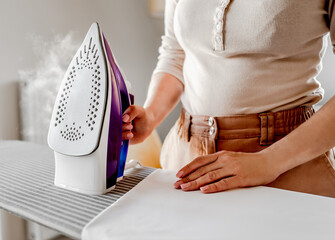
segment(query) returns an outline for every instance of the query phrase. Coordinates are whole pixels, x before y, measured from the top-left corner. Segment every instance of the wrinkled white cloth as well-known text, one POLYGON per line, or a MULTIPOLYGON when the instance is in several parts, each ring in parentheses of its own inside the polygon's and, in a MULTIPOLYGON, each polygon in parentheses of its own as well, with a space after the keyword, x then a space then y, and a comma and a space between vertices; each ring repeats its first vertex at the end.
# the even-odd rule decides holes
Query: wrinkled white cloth
POLYGON ((335 238, 335 231, 334 225, 335 219, 335 199, 293 192, 265 187, 250 188, 205 195, 199 191, 185 192, 173 189, 173 184, 176 179, 174 172, 157 170, 145 179, 115 203, 90 222, 82 231, 82 240, 99 240, 164 239, 212 239, 228 239, 271 240, 281 239, 327 240, 335 238))

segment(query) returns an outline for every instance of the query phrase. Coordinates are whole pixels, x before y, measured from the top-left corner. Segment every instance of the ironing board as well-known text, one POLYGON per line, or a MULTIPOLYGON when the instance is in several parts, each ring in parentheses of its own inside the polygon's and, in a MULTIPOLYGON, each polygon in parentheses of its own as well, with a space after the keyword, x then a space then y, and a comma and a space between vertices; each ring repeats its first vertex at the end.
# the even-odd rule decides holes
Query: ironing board
POLYGON ((80 239, 82 230, 86 224, 130 190, 151 173, 155 170, 154 168, 138 167, 126 171, 124 180, 118 183, 116 189, 106 195, 92 196, 82 194, 55 187, 53 183, 54 175, 54 159, 53 152, 48 147, 21 141, 0 141, 0 208, 19 216, 25 219, 30 220, 60 232, 63 234, 75 239, 80 239))

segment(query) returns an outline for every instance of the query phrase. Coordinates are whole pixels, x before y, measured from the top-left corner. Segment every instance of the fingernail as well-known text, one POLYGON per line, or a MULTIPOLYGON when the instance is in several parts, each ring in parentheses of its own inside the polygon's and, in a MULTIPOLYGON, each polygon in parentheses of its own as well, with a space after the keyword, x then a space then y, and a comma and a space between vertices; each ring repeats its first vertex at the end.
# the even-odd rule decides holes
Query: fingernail
POLYGON ((180 188, 180 185, 184 182, 180 180, 174 183, 175 188, 180 188))
POLYGON ((180 171, 175 175, 179 178, 181 178, 183 176, 184 172, 182 171, 180 171))
POLYGON ((189 188, 191 184, 190 183, 186 183, 181 185, 180 185, 182 189, 184 189, 189 188))
POLYGON ((129 115, 125 114, 124 116, 123 114, 122 121, 126 122, 129 118, 129 115))
POLYGON ((203 192, 204 192, 208 190, 210 188, 208 186, 204 186, 199 189, 203 192))
POLYGON ((128 139, 133 138, 133 133, 129 133, 126 135, 128 139))
POLYGON ((133 125, 129 125, 127 126, 126 127, 127 130, 132 130, 133 129, 133 125))

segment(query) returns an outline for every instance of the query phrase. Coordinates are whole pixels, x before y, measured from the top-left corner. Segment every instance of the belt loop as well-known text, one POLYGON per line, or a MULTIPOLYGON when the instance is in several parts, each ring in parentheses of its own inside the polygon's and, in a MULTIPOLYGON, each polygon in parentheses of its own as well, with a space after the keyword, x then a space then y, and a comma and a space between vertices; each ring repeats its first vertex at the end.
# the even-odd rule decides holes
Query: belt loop
POLYGON ((190 130, 191 120, 192 116, 187 112, 186 112, 184 108, 182 106, 181 113, 179 120, 178 128, 177 132, 178 131, 179 136, 184 139, 188 142, 190 141, 190 130))
POLYGON ((260 145, 267 145, 268 134, 267 129, 268 131, 267 126, 268 124, 267 117, 266 113, 261 113, 260 115, 259 113, 260 123, 260 145))
POLYGON ((191 115, 187 112, 185 110, 185 116, 184 127, 184 131, 185 137, 188 143, 190 141, 190 137, 191 133, 190 135, 191 121, 191 115))
POLYGON ((219 132, 218 123, 217 125, 217 120, 218 119, 214 118, 214 125, 215 133, 212 135, 214 135, 214 139, 217 140, 218 138, 219 132))
POLYGON ((275 136, 274 131, 275 133, 274 127, 275 129, 274 114, 271 112, 269 112, 267 116, 268 118, 268 134, 267 132, 268 138, 267 143, 270 144, 272 144, 274 141, 274 134, 275 136))
POLYGON ((261 132, 260 141, 260 145, 269 145, 273 143, 274 141, 274 117, 273 113, 269 112, 267 113, 263 113, 259 114, 260 122, 260 134, 261 132))

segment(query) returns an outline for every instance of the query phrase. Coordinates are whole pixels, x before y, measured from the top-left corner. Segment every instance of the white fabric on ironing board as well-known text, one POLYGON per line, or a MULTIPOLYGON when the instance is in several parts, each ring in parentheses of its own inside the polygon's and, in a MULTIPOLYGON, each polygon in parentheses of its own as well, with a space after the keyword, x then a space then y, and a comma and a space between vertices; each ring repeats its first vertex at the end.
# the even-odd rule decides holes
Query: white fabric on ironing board
POLYGON ((335 219, 335 199, 293 192, 265 187, 242 189, 206 195, 198 191, 190 192, 184 192, 173 189, 173 183, 176 179, 174 172, 156 170, 129 192, 85 226, 82 235, 82 240, 141 239, 228 239, 253 239, 258 240, 267 239, 320 239, 333 239, 335 235, 335 230, 333 226, 335 219))

